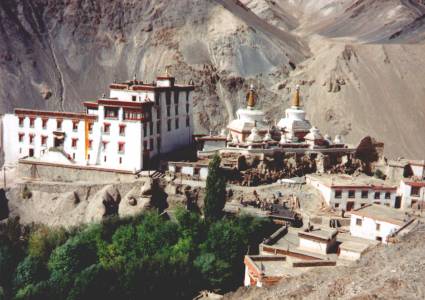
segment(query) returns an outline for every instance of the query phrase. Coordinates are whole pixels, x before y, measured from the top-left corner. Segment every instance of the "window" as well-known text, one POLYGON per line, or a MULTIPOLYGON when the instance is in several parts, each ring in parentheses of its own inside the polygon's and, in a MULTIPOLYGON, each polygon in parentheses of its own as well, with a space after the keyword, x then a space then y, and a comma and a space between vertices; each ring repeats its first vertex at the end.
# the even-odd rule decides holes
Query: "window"
POLYGON ((106 151, 108 143, 108 141, 102 141, 102 150, 105 151, 106 151))
POLYGON ((34 128, 35 120, 35 118, 31 117, 30 120, 30 128, 34 128))
POLYGON ((19 142, 23 142, 24 140, 25 133, 24 135, 24 133, 20 133, 18 134, 19 142))
POLYGON ((170 117, 171 113, 171 109, 170 106, 167 106, 167 117, 170 117))
POLYGON ((122 157, 119 157, 119 164, 122 164, 122 157))
POLYGON ((87 160, 90 160, 90 154, 87 155, 87 160))
POLYGON ((153 152, 154 148, 154 139, 150 139, 150 150, 152 150, 153 152))
POLYGON ((110 123, 104 123, 104 127, 103 130, 104 134, 109 134, 110 132, 110 123))
POLYGON ((186 118, 186 127, 190 127, 190 118, 188 115, 186 118))
POLYGON ((179 113, 179 108, 176 104, 175 109, 175 115, 178 115, 179 113))
POLYGON ((382 242, 382 237, 377 236, 376 239, 377 241, 382 242))
POLYGON ((167 120, 167 130, 170 131, 171 131, 171 120, 167 120))
POLYGON ((105 108, 105 118, 118 118, 118 108, 105 108))
POLYGON ((72 147, 75 148, 77 147, 78 138, 72 138, 72 147))
POLYGON ((48 119, 42 119, 42 129, 46 129, 47 127, 47 125, 48 119))
POLYGON ((385 199, 391 199, 391 193, 390 192, 386 192, 385 195, 385 199))
POLYGON ((166 105, 169 106, 171 105, 171 93, 170 91, 166 91, 166 105))
POLYGON ((143 123, 143 136, 146 137, 147 135, 147 123, 143 123))
POLYGON ((62 120, 57 120, 57 129, 60 130, 62 129, 62 120))
POLYGON ((380 231, 380 225, 382 224, 376 223, 376 231, 380 231))
POLYGON ((92 133, 93 131, 93 123, 89 123, 88 126, 89 133, 92 133))
POLYGON ((340 190, 336 190, 335 193, 335 198, 342 198, 342 191, 340 190))
POLYGON ((418 197, 420 194, 420 187, 413 187, 412 185, 411 192, 411 196, 414 196, 418 197))
POLYGON ((156 123, 157 129, 157 134, 160 134, 161 132, 161 121, 159 121, 156 123))
POLYGON ((41 136, 41 144, 42 146, 46 146, 47 144, 47 138, 49 137, 45 136, 41 136))
POLYGON ((119 135, 121 136, 125 136, 125 133, 126 125, 120 125, 119 128, 119 135))
POLYGON ((186 113, 189 113, 190 107, 190 105, 188 104, 186 104, 186 113))
POLYGON ((179 129, 179 118, 176 118, 175 121, 175 129, 179 129))
POLYGON ((348 193, 348 198, 355 198, 355 190, 349 190, 348 193))
POLYGON ((73 121, 73 131, 75 132, 79 131, 78 130, 79 121, 73 121))
POLYGON ((153 135, 154 131, 154 129, 153 122, 151 122, 149 123, 150 135, 153 135))
POLYGON ((124 119, 127 120, 140 120, 144 117, 142 113, 138 111, 125 110, 124 113, 124 119))
POLYGON ((334 208, 339 208, 340 204, 338 203, 334 203, 334 208))
POLYGON ((159 137, 157 140, 157 149, 160 149, 161 145, 161 140, 159 137))
POLYGON ((159 93, 155 93, 155 103, 158 107, 160 103, 160 94, 159 93))
POLYGON ((358 226, 362 226, 362 219, 358 218, 356 220, 356 225, 358 226))
POLYGON ((367 190, 363 190, 361 193, 361 198, 366 199, 368 198, 368 194, 369 194, 367 190))
POLYGON ((123 142, 119 142, 118 145, 118 152, 120 153, 124 153, 125 151, 125 143, 123 142))
POLYGON ((89 149, 92 149, 93 145, 93 140, 89 140, 89 149))
POLYGON ((143 143, 143 149, 146 151, 150 150, 148 148, 148 143, 149 142, 145 141, 143 143))
POLYGON ((174 91, 174 104, 177 105, 178 105, 179 101, 179 92, 178 91, 174 91))
POLYGON ((367 206, 366 205, 366 203, 361 203, 361 207, 367 206))
POLYGON ((137 96, 135 95, 132 96, 132 101, 136 101, 137 100, 137 96))
POLYGON ((186 91, 186 102, 189 102, 189 91, 186 91))
POLYGON ((29 143, 32 144, 34 143, 34 134, 30 134, 29 137, 29 143))
POLYGON ((72 158, 74 161, 76 156, 74 152, 72 155, 72 158))
POLYGON ((374 199, 380 199, 381 193, 379 192, 375 192, 374 197, 374 199))
POLYGON ((24 117, 19 117, 19 126, 22 127, 24 126, 24 117))
POLYGON ((107 156, 104 156, 104 162, 107 162, 107 156))

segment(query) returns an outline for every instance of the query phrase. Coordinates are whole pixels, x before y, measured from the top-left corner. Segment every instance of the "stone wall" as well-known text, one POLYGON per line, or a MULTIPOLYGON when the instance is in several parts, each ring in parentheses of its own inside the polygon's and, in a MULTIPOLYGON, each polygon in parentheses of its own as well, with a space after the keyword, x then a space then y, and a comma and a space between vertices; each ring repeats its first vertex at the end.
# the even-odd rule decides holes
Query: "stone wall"
POLYGON ((118 181, 127 181, 136 179, 136 174, 118 171, 98 170, 93 168, 89 168, 57 165, 27 161, 20 161, 18 165, 18 176, 22 178, 30 178, 49 181, 69 182, 82 181, 93 183, 100 183, 118 181))

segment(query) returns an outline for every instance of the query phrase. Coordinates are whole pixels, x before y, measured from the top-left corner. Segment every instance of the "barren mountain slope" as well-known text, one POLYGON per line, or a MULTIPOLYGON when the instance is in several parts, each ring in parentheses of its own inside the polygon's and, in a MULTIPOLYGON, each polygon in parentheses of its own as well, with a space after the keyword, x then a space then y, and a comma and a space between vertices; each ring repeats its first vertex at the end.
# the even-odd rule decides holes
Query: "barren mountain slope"
POLYGON ((107 85, 114 80, 125 80, 135 76, 149 82, 168 65, 178 80, 185 81, 193 78, 198 85, 195 100, 195 116, 196 131, 220 130, 234 115, 235 109, 241 105, 248 85, 253 82, 259 87, 260 106, 269 112, 270 117, 281 117, 288 104, 292 85, 302 82, 306 108, 315 124, 331 134, 343 133, 347 141, 355 143, 365 134, 370 133, 386 142, 388 154, 422 158, 425 144, 425 106, 423 42, 425 33, 423 0, 341 0, 337 1, 319 0, 130 0, 122 1, 72 0, 2 0, 0 4, 0 112, 10 111, 15 107, 81 110, 80 101, 100 96, 107 91, 107 85))
POLYGON ((299 276, 288 279, 269 289, 249 289, 241 288, 237 292, 227 295, 224 299, 242 299, 247 300, 262 299, 266 300, 283 299, 403 299, 425 299, 425 286, 423 280, 425 273, 425 252, 423 251, 425 228, 422 223, 415 231, 404 238, 399 244, 388 246, 382 245, 366 254, 357 264, 350 267, 324 267, 316 269, 299 276))

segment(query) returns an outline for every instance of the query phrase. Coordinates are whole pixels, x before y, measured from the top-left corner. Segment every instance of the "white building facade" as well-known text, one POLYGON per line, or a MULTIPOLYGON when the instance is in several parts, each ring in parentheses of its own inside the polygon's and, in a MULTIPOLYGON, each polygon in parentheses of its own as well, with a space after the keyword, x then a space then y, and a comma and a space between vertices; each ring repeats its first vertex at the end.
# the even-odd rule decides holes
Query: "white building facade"
POLYGON ((420 181, 416 181, 408 179, 403 179, 400 183, 398 190, 399 197, 401 202, 401 205, 403 209, 410 208, 423 207, 425 200, 425 181, 421 180, 420 181))
POLYGON ((44 161, 52 155, 45 155, 50 151, 61 152, 68 160, 69 165, 96 167, 106 169, 122 170, 134 172, 149 168, 152 158, 160 154, 165 154, 191 144, 192 140, 193 126, 192 115, 193 111, 192 94, 194 85, 176 85, 174 77, 168 75, 157 77, 156 84, 146 84, 135 79, 124 83, 110 85, 110 96, 94 101, 84 102, 85 112, 77 113, 44 111, 27 109, 15 109, 15 113, 4 115, 2 119, 5 160, 5 164, 13 165, 23 158, 28 158, 51 163, 59 163, 56 161, 44 161))
POLYGON ((406 226, 413 221, 406 218, 403 212, 391 208, 371 205, 355 211, 351 212, 350 228, 350 232, 352 236, 358 237, 371 240, 375 240, 384 243, 388 243, 388 237, 397 234, 398 231, 406 226))
POLYGON ((326 204, 335 209, 349 211, 360 208, 369 204, 376 204, 383 205, 395 208, 400 208, 400 202, 397 198, 397 187, 385 183, 379 184, 364 184, 355 181, 349 182, 340 183, 337 174, 334 181, 331 177, 327 177, 312 175, 306 175, 306 182, 320 192, 326 204))

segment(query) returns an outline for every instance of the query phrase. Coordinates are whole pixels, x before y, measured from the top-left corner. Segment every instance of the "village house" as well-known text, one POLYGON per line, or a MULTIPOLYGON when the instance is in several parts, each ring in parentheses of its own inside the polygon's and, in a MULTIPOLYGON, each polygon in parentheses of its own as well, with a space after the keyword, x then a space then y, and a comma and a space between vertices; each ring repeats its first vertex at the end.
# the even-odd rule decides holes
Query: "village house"
POLYGON ((375 240, 384 243, 388 243, 389 238, 396 235, 414 221, 414 218, 409 217, 405 212, 391 208, 372 204, 358 209, 351 212, 350 229, 350 234, 353 236, 371 240, 375 240))
POLYGON ((400 209, 401 205, 401 201, 400 197, 397 197, 397 186, 391 184, 383 180, 366 176, 360 176, 356 177, 344 175, 314 174, 306 175, 306 183, 317 189, 321 194, 326 204, 331 207, 338 210, 352 211, 369 204, 378 204, 400 209))
POLYGON ((423 208, 425 201, 425 180, 402 179, 399 186, 398 191, 399 196, 401 199, 401 204, 403 208, 423 208))
POLYGON ((161 154, 168 153, 192 143, 193 126, 192 111, 193 107, 192 98, 193 84, 185 85, 177 84, 175 78, 167 73, 156 78, 156 82, 148 84, 136 79, 121 83, 111 83, 109 97, 104 96, 97 100, 84 102, 85 111, 79 113, 35 110, 31 109, 15 109, 14 114, 4 115, 2 119, 3 139, 6 164, 15 164, 19 161, 24 162, 82 168, 135 172, 149 168, 153 158, 161 154))
POLYGON ((337 230, 329 229, 317 228, 319 229, 298 232, 299 240, 299 248, 307 251, 324 255, 335 251, 337 247, 337 241, 336 239, 338 232, 337 230))

